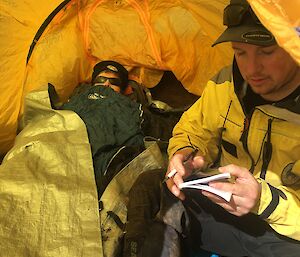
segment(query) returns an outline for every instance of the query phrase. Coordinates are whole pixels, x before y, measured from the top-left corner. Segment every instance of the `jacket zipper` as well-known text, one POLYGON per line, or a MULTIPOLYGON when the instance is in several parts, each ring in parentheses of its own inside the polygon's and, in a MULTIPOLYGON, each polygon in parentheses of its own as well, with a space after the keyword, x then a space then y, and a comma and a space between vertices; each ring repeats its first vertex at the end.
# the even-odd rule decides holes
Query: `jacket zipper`
POLYGON ((260 176, 260 178, 265 179, 268 166, 270 162, 272 155, 272 151, 271 134, 271 128, 273 119, 269 118, 268 121, 267 138, 267 139, 263 144, 263 155, 262 157, 263 161, 260 176))
POLYGON ((250 124, 251 120, 254 110, 254 108, 248 116, 247 114, 244 120, 244 126, 242 134, 240 138, 240 140, 242 143, 244 149, 247 154, 250 158, 251 162, 251 166, 249 170, 252 174, 254 171, 254 166, 255 168, 254 161, 254 160, 249 151, 248 146, 248 137, 250 124))
MULTIPOLYGON (((261 144, 263 148, 262 157, 263 162, 260 175, 260 178, 265 179, 268 166, 271 160, 272 155, 272 151, 271 134, 271 128, 272 126, 273 118, 269 118, 268 121, 267 136, 267 140, 261 144)), ((254 160, 249 151, 248 146, 248 140, 249 130, 251 119, 255 110, 255 109, 262 112, 268 116, 273 117, 266 113, 262 110, 258 108, 254 108, 251 112, 244 120, 244 129, 242 134, 240 138, 241 143, 242 142, 244 149, 250 158, 251 160, 251 165, 250 172, 254 173, 255 164, 254 160)))

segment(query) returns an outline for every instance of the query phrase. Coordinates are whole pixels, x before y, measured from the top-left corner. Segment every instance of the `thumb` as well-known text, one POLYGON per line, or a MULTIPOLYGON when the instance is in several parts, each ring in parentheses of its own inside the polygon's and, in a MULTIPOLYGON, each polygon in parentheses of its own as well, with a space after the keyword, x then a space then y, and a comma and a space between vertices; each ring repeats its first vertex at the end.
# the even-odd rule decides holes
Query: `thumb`
POLYGON ((242 178, 247 179, 249 177, 250 173, 248 169, 241 167, 238 166, 233 164, 231 164, 226 166, 220 167, 219 166, 219 170, 221 173, 225 173, 227 172, 231 174, 233 176, 237 178, 242 178))
POLYGON ((204 159, 203 157, 198 155, 199 156, 195 156, 192 161, 192 166, 193 164, 194 169, 199 169, 203 167, 205 163, 204 159))

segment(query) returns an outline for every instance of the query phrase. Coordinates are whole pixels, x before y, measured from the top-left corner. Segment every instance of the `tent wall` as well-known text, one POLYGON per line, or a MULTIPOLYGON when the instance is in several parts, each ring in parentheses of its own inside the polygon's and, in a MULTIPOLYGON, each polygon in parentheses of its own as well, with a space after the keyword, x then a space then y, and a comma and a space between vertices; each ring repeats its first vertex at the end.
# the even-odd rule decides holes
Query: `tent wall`
POLYGON ((283 47, 294 58, 296 62, 300 65, 300 5, 300 0, 287 1, 285 0, 248 0, 257 15, 262 22, 274 35, 279 45, 283 47))
POLYGON ((1 104, 0 137, 0 152, 5 153, 11 146, 17 131, 17 123, 23 112, 22 104, 25 95, 29 92, 51 83, 55 86, 61 96, 64 100, 79 82, 90 78, 93 65, 99 60, 112 59, 120 62, 133 72, 138 70, 135 74, 141 82, 150 87, 157 83, 162 74, 162 70, 172 70, 188 91, 197 95, 201 95, 205 82, 212 76, 224 65, 230 63, 231 53, 229 46, 225 45, 211 48, 212 42, 223 29, 222 20, 222 11, 226 3, 226 0, 176 1, 170 0, 160 1, 156 0, 148 1, 125 0, 121 1, 93 1, 89 0, 71 1, 59 12, 48 26, 36 44, 33 50, 27 66, 25 66, 26 58, 31 42, 36 32, 45 19, 59 3, 53 4, 45 3, 43 15, 39 14, 38 19, 36 14, 42 4, 36 0, 29 3, 20 4, 15 1, 14 7, 6 6, 10 3, 3 3, 7 22, 2 23, 2 38, 13 32, 14 36, 8 44, 2 44, 1 51, 5 61, 6 71, 1 71, 2 87, 6 89, 1 92, 0 99, 1 104), (20 25, 16 18, 20 20, 28 19, 27 26, 20 25), (11 46, 11 51, 17 54, 7 53, 7 46, 11 46))
MULTIPOLYGON (((57 14, 36 43, 27 66, 26 60, 31 43, 40 26, 53 10, 64 1, 53 0, 41 1, 35 0, 22 2, 15 0, 0 2, 0 57, 0 155, 6 153, 11 147, 17 132, 18 121, 23 112, 23 100, 25 95, 32 90, 45 85, 49 82, 54 84, 63 99, 67 97, 78 82, 89 79, 93 65, 99 60, 113 59, 122 63, 142 82, 148 87, 152 87, 158 82, 162 75, 162 70, 172 70, 176 76, 190 93, 201 95, 205 82, 225 64, 230 63, 232 54, 229 43, 211 48, 211 44, 223 30, 222 19, 222 10, 229 0, 190 0, 186 1, 160 0, 122 0, 118 1, 88 0, 72 0, 57 14)), ((267 28, 273 32, 279 44, 287 50, 296 61, 300 64, 300 51, 299 34, 300 22, 299 18, 300 0, 287 1, 281 0, 249 0, 254 10, 267 28)))
POLYGON ((0 117, 0 156, 8 150, 12 146, 16 132, 19 114, 23 99, 23 92, 26 64, 26 58, 31 43, 39 27, 46 18, 52 11, 59 4, 61 0, 41 1, 13 1, 0 1, 0 57, 0 117))

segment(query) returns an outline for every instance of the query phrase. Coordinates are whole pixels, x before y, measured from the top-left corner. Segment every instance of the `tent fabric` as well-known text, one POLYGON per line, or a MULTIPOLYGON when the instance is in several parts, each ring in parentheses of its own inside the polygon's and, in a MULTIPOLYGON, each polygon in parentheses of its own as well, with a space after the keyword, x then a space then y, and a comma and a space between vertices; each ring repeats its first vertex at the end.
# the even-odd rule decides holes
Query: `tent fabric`
MULTIPOLYGON (((201 95, 205 82, 217 72, 221 66, 229 63, 233 55, 229 44, 224 44, 211 48, 211 44, 223 30, 222 19, 222 10, 229 0, 188 0, 184 1, 176 0, 129 0, 107 1, 101 0, 39 1, 35 0, 21 2, 16 0, 0 2, 0 58, 0 156, 4 154, 12 147, 17 131, 18 121, 22 115, 24 96, 31 91, 45 85, 49 82, 53 84, 62 98, 66 99, 77 84, 90 78, 92 67, 98 60, 113 59, 123 64, 144 84, 148 87, 153 87, 161 78, 162 70, 172 70, 188 91, 197 95, 201 95), (67 2, 65 7, 56 14, 35 44, 27 64, 26 61, 32 41, 40 27, 49 15, 63 2, 67 2)), ((254 10, 267 28, 271 30, 280 44, 300 63, 299 24, 298 12, 300 4, 300 0, 287 1, 279 0, 249 0, 254 10)))
POLYGON ((7 152, 12 145, 16 134, 18 117, 23 100, 23 87, 25 75, 26 61, 26 56, 33 38, 40 25, 52 10, 59 4, 59 0, 45 1, 42 5, 36 1, 0 1, 0 67, 1 65, 0 74, 0 155, 7 152))
POLYGON ((285 0, 248 0, 248 1, 261 21, 274 35, 279 45, 283 47, 294 58, 296 62, 300 65, 300 20, 299 16, 300 4, 300 0, 287 1, 285 0))
POLYGON ((187 1, 161 0, 145 0, 141 1, 133 0, 108 1, 94 0, 72 0, 54 17, 35 44, 27 64, 26 61, 33 38, 43 22, 62 1, 41 1, 36 0, 21 2, 14 0, 2 2, 0 12, 2 18, 1 27, 1 41, 0 48, 2 67, 0 74, 1 93, 0 98, 0 152, 4 153, 9 150, 17 133, 18 122, 23 112, 23 98, 29 92, 44 86, 49 82, 54 85, 59 95, 65 100, 77 84, 90 79, 93 65, 100 60, 112 59, 121 63, 142 83, 148 87, 152 87, 160 80, 163 70, 171 70, 190 93, 201 95, 205 82, 223 66, 231 61, 231 52, 229 46, 219 46, 211 49, 211 44, 223 29, 222 20, 222 11, 226 3, 226 0, 191 0, 187 1))
POLYGON ((94 176, 90 146, 85 126, 82 120, 72 111, 56 111, 51 108, 47 90, 28 94, 26 101, 24 120, 23 124, 24 128, 17 137, 14 146, 5 157, 0 167, 0 204, 1 208, 0 217, 0 249, 2 257, 48 256, 80 257, 87 256, 101 256, 102 246, 100 235, 100 227, 97 191, 94 176))

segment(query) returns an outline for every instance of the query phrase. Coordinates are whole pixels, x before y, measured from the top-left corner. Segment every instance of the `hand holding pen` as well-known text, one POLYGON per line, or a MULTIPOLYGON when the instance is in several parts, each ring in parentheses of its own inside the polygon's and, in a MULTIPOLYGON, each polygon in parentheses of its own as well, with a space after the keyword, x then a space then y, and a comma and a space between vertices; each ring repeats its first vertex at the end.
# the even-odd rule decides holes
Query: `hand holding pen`
MULTIPOLYGON (((194 159, 194 158, 198 152, 198 149, 196 148, 194 148, 192 152, 187 155, 183 162, 182 161, 183 166, 187 166, 186 165, 189 161, 194 159)), ((163 181, 162 183, 166 183, 166 181, 174 176, 177 172, 177 171, 174 167, 167 175, 163 181)))

